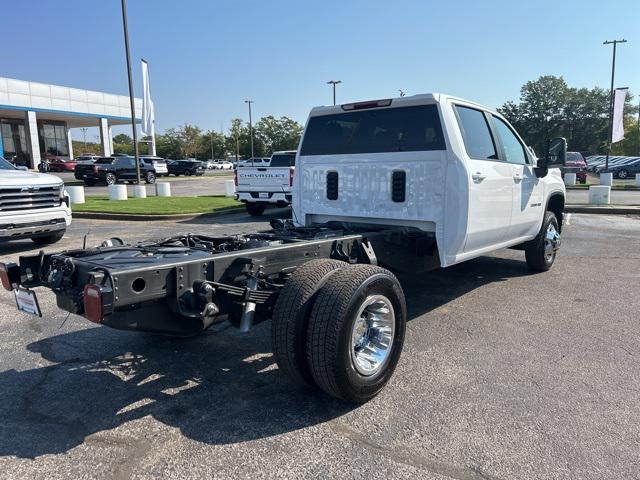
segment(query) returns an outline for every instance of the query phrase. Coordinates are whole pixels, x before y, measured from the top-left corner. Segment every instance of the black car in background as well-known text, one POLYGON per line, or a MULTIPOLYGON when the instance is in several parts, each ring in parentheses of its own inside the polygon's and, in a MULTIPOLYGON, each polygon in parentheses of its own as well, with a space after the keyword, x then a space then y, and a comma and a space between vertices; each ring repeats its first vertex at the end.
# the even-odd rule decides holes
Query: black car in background
POLYGON ((194 160, 166 160, 168 171, 168 175, 173 175, 177 176, 182 175, 186 175, 188 176, 195 175, 199 176, 204 174, 206 167, 205 163, 200 161, 194 160))
MULTIPOLYGON (((126 156, 116 156, 112 157, 101 157, 92 164, 77 164, 74 175, 76 179, 83 180, 86 186, 92 186, 98 183, 109 185, 113 185, 120 181, 126 181, 133 182, 137 181, 137 175, 134 157, 126 156)), ((146 183, 151 184, 155 183, 156 177, 156 173, 154 167, 140 161, 140 176, 146 183)))

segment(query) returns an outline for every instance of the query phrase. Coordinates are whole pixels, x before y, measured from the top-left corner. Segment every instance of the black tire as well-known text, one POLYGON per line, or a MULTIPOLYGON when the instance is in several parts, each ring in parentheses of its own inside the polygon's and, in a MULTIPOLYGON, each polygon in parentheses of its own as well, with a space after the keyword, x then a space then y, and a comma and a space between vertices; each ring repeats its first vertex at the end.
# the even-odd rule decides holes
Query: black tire
POLYGON ((306 350, 308 364, 314 380, 319 387, 331 396, 353 403, 364 403, 376 396, 391 378, 401 354, 403 345, 406 325, 406 305, 403 291, 396 277, 389 271, 380 267, 369 265, 353 265, 340 270, 330 277, 318 293, 308 320, 306 350), (361 320, 357 315, 371 295, 385 296, 393 308, 394 326, 394 334, 389 346, 389 352, 377 371, 369 375, 363 375, 354 364, 351 341, 356 320, 361 320))
POLYGON ((156 177, 155 173, 151 172, 147 172, 145 176, 145 182, 148 184, 154 184, 156 181, 156 177))
POLYGON ((530 241, 525 244, 525 254, 526 262, 530 269, 539 272, 548 271, 552 266, 557 255, 557 250, 560 246, 560 231, 557 219, 553 212, 547 211, 545 214, 541 229, 536 238, 530 241), (557 234, 557 241, 547 240, 547 235, 551 227, 557 234), (550 255, 544 250, 551 245, 554 254, 550 255))
POLYGON ((308 317, 319 290, 331 276, 344 267, 348 267, 347 263, 336 260, 326 259, 317 259, 310 261, 299 267, 287 281, 284 287, 279 294, 272 315, 271 337, 274 356, 279 368, 294 381, 304 386, 316 386, 306 360, 306 344, 308 317))
POLYGON ((193 174, 194 173, 190 170, 186 170, 188 171, 185 171, 185 175, 188 176, 192 176, 193 174))
POLYGON ((624 169, 622 169, 617 172, 617 177, 620 179, 624 179, 628 178, 628 171, 624 169))
POLYGON ((63 230, 49 235, 34 237, 30 239, 37 245, 47 245, 55 243, 61 240, 65 234, 65 230, 63 230))
POLYGON ((106 174, 105 179, 105 183, 107 186, 111 185, 115 185, 117 182, 117 178, 115 174, 110 172, 106 174))
POLYGON ((247 202, 246 205, 247 212, 252 216, 261 216, 264 212, 267 206, 263 203, 255 203, 247 202))

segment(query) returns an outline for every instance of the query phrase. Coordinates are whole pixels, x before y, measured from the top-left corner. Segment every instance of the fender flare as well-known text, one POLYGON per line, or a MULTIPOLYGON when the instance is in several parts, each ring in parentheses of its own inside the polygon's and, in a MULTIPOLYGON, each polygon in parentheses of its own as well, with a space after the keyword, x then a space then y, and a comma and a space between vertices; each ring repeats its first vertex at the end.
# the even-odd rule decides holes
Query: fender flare
POLYGON ((561 190, 553 190, 548 194, 543 215, 544 217, 544 212, 549 211, 553 211, 556 215, 558 221, 559 229, 562 230, 563 222, 563 214, 566 201, 566 197, 565 193, 561 190))

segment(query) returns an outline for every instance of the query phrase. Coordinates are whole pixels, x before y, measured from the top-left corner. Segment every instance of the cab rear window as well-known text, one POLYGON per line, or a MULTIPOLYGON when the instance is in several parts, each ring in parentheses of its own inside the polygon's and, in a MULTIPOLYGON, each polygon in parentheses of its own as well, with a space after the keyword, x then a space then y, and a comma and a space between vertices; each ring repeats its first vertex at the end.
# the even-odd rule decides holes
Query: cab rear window
POLYGON ((295 160, 296 154, 278 154, 272 156, 270 166, 273 167, 288 167, 295 166, 295 160))
POLYGON ((367 110, 313 117, 309 121, 301 148, 301 155, 330 155, 416 151, 445 150, 445 143, 436 104, 416 106, 367 110))

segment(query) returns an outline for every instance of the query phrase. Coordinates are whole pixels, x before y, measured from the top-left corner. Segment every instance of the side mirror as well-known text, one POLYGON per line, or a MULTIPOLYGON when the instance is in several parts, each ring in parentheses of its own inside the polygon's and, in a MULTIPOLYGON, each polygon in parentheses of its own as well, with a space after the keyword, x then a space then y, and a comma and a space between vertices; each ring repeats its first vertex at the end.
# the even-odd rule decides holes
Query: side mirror
POLYGON ((546 153, 541 166, 545 168, 555 168, 564 166, 565 164, 567 148, 567 143, 565 138, 561 137, 557 137, 547 141, 546 153))

